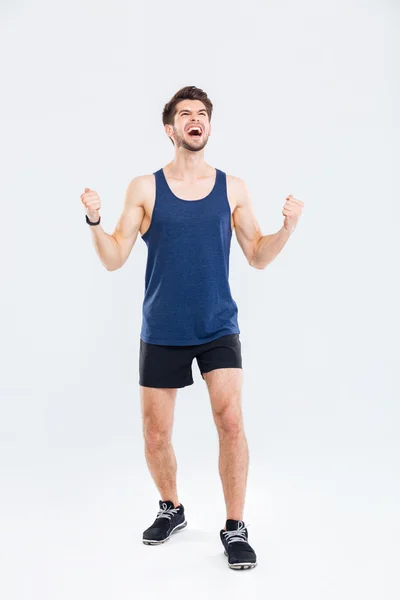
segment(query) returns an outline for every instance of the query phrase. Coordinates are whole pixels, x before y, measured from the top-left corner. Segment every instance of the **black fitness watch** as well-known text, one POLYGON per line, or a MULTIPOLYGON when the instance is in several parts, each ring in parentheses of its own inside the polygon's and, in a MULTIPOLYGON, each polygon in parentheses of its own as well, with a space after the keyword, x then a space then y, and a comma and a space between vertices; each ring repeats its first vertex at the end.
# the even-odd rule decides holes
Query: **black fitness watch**
POLYGON ((88 218, 87 213, 85 216, 86 220, 86 224, 87 223, 92 226, 98 225, 100 223, 101 217, 100 215, 99 218, 97 222, 91 222, 88 218))

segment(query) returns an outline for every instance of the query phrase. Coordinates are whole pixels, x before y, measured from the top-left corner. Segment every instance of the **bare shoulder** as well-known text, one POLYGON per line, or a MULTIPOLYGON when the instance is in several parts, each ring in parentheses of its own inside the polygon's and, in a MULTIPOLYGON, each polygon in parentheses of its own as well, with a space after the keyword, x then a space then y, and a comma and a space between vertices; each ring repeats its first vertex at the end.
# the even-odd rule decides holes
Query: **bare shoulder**
POLYGON ((126 192, 126 202, 132 206, 140 206, 144 208, 154 195, 155 189, 155 179, 153 174, 145 174, 143 175, 139 175, 133 178, 129 183, 126 192))
POLYGON ((155 186, 154 181, 154 174, 136 176, 130 181, 126 189, 123 208, 120 216, 112 235, 117 241, 120 247, 121 267, 127 259, 136 240, 139 231, 143 231, 146 226, 148 221, 149 207, 151 205, 152 191, 155 186))
POLYGON ((237 176, 227 174, 226 178, 227 180, 227 191, 230 203, 234 205, 234 208, 239 207, 245 204, 249 196, 248 189, 244 180, 237 176))

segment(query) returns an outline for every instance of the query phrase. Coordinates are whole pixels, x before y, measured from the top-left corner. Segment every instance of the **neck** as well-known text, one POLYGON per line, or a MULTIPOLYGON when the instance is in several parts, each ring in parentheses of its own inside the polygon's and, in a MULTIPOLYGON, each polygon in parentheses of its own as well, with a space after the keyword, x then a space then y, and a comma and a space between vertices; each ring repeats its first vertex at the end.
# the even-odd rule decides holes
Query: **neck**
POLYGON ((195 152, 189 151, 185 149, 181 149, 175 153, 174 159, 166 165, 166 172, 175 178, 190 181, 192 181, 200 177, 204 177, 210 175, 213 169, 204 161, 204 151, 195 152))

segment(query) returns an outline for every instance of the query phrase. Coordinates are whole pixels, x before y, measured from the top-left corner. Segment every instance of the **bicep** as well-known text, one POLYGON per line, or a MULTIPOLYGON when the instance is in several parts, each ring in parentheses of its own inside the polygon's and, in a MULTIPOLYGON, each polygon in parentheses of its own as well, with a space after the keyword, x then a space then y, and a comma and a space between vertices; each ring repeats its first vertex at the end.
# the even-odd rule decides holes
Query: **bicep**
POLYGON ((135 177, 129 184, 125 193, 123 209, 112 235, 117 241, 120 248, 121 258, 121 266, 125 263, 137 238, 139 230, 145 214, 143 206, 144 195, 143 185, 140 177, 135 177))
POLYGON ((253 257, 255 249, 259 240, 262 235, 261 228, 255 215, 254 210, 248 189, 246 185, 243 181, 239 180, 236 193, 237 195, 237 205, 233 213, 236 236, 239 244, 249 264, 253 257))

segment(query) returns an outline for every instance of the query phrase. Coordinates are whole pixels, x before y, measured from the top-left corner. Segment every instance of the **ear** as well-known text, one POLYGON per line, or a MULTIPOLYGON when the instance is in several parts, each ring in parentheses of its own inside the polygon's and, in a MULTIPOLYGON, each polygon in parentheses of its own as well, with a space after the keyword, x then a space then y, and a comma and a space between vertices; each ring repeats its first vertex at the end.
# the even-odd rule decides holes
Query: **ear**
POLYGON ((165 130, 165 131, 169 138, 173 133, 173 129, 171 125, 167 124, 164 126, 165 130))

